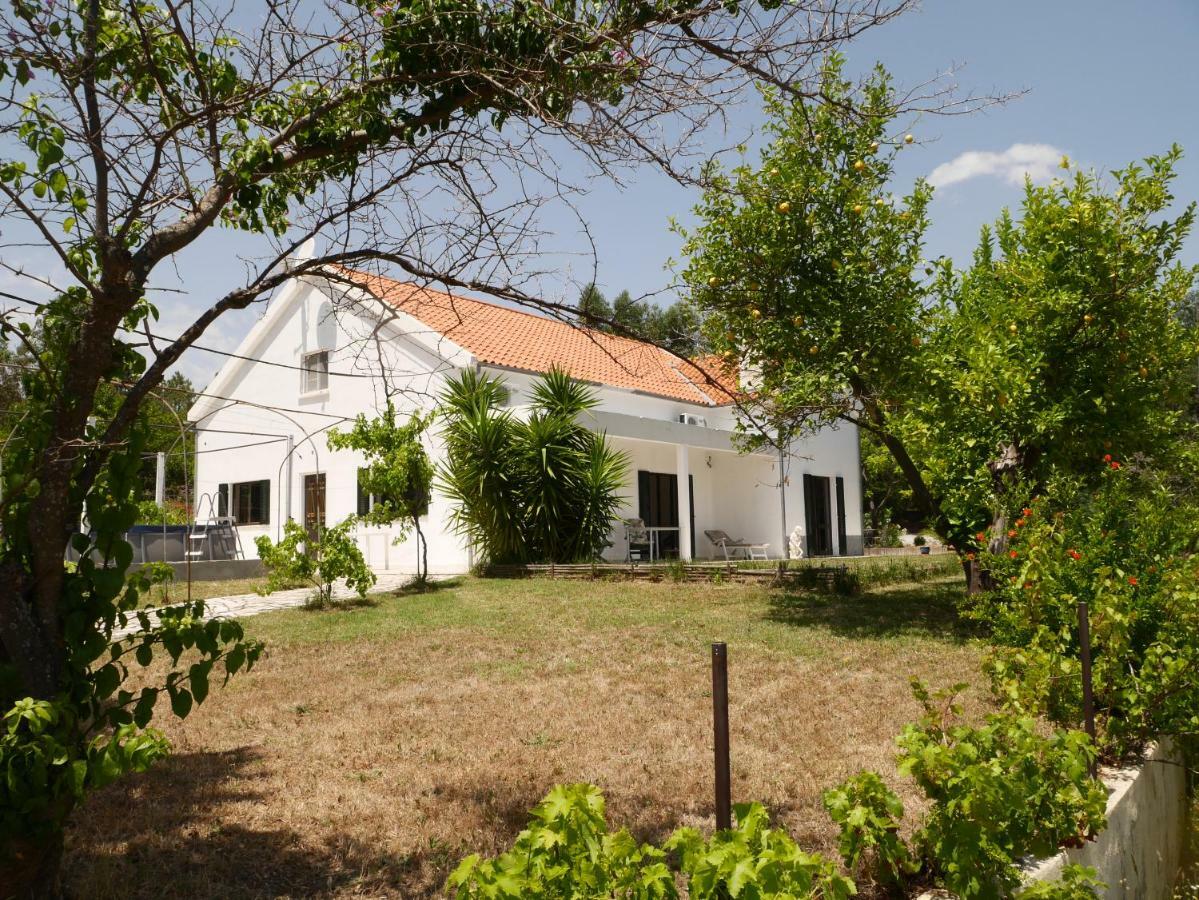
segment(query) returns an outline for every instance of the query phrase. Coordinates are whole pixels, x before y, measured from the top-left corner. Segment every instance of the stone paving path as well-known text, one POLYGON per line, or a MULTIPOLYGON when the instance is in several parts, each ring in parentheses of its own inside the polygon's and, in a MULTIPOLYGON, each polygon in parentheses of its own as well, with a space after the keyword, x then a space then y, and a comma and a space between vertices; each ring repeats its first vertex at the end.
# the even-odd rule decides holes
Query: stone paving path
MULTIPOLYGON (((204 601, 206 618, 241 618, 275 610, 300 607, 313 595, 313 589, 309 587, 276 592, 265 596, 254 593, 211 598, 204 601)), ((413 576, 409 573, 381 573, 370 594, 396 590, 411 581, 413 576)), ((114 631, 113 640, 118 639, 140 631, 140 624, 134 620, 127 627, 114 631)), ((345 599, 356 596, 355 592, 343 586, 334 588, 334 598, 345 599)), ((147 610, 153 622, 157 620, 157 609, 147 610)), ((430 579, 449 577, 430 574, 430 579)))

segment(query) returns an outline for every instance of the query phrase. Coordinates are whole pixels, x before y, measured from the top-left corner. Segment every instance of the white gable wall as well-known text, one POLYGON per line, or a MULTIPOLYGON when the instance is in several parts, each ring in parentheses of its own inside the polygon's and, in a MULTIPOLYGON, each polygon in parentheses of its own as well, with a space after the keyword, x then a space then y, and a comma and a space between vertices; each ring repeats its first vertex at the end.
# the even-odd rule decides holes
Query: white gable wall
MULTIPOLYGON (((426 349, 427 329, 418 338, 411 320, 386 324, 381 340, 370 339, 379 324, 340 309, 334 317, 330 301, 323 288, 305 283, 300 291, 284 292, 274 301, 282 308, 268 310, 256 343, 238 352, 272 363, 298 367, 306 353, 329 350, 329 390, 316 394, 302 394, 302 371, 267 364, 237 363, 211 390, 238 403, 210 399, 193 409, 192 420, 199 418, 196 497, 211 496, 212 501, 200 499, 196 518, 205 519, 220 484, 270 479, 270 524, 239 527, 245 555, 256 556, 252 540, 263 533, 277 541, 287 516, 304 521, 304 475, 319 472, 325 473, 326 525, 336 524, 357 511, 357 469, 365 463, 359 453, 329 450, 326 435, 329 427, 347 428, 358 413, 373 417, 385 406, 387 391, 377 373, 385 370, 396 407, 401 414, 428 407, 455 366, 426 349), (289 436, 293 443, 290 492, 287 488, 287 440, 253 446, 241 446, 289 436), (406 339, 401 328, 413 327, 414 337, 406 339), (346 377, 340 373, 373 377, 346 377)), ((460 571, 469 567, 469 552, 447 526, 449 507, 445 499, 436 496, 422 525, 429 542, 429 563, 432 571, 460 571)), ((377 569, 412 569, 415 565, 415 537, 393 547, 396 530, 360 527, 357 535, 370 564, 377 569)), ((433 460, 441 456, 436 433, 427 434, 427 447, 433 460)))

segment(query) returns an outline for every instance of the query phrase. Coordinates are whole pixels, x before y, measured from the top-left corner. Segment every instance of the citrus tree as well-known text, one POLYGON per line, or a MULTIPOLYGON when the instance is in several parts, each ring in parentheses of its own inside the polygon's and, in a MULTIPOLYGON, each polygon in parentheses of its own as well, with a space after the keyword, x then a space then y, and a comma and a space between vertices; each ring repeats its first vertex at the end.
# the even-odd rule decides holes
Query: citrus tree
POLYGON ((743 423, 746 435, 788 435, 847 420, 873 433, 890 452, 912 488, 914 502, 935 519, 940 512, 919 465, 904 442, 898 420, 924 379, 921 350, 930 326, 922 247, 931 189, 920 181, 903 197, 893 196, 890 186, 895 158, 913 138, 889 131, 897 106, 888 75, 880 68, 859 88, 842 75, 843 60, 834 57, 825 69, 822 92, 831 102, 818 108, 767 94, 770 140, 756 165, 743 165, 729 172, 714 172, 698 212, 702 224, 685 234, 688 262, 683 277, 697 305, 707 314, 705 324, 712 347, 729 362, 740 365, 747 393, 742 405, 743 423))
POLYGON ((707 315, 710 338, 729 363, 740 364, 745 392, 741 410, 746 432, 782 436, 841 421, 856 424, 885 447, 911 490, 913 505, 971 561, 981 544, 996 552, 1007 538, 1009 514, 1060 475, 1094 476, 1093 461, 1107 452, 1161 454, 1180 436, 1196 350, 1194 334, 1178 315, 1195 273, 1177 260, 1193 221, 1193 208, 1167 216, 1178 149, 1114 173, 1111 181, 1078 170, 1045 186, 1027 184, 1019 216, 1006 212, 984 235, 971 267, 958 273, 947 260, 924 260, 922 244, 931 189, 920 180, 900 199, 890 192, 894 158, 912 138, 889 132, 896 106, 886 73, 879 69, 859 87, 846 81, 835 58, 825 72, 824 91, 834 102, 819 108, 768 97, 772 138, 757 164, 715 174, 698 211, 702 224, 687 235, 685 283, 707 315))

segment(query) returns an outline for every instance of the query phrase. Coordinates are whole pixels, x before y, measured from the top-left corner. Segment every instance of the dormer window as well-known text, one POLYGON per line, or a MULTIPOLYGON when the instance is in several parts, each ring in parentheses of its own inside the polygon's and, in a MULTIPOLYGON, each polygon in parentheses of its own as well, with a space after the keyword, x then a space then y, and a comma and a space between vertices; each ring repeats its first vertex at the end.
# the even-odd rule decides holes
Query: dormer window
POLYGON ((302 393, 309 394, 322 392, 328 390, 328 351, 320 351, 302 356, 302 393))

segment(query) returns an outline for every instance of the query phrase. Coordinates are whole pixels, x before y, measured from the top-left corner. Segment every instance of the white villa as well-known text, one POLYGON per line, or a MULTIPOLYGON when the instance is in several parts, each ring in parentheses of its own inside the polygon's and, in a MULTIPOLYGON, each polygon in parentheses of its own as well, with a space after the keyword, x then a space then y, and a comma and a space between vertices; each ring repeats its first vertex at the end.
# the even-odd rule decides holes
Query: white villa
MULTIPOLYGON (((704 532, 718 529, 737 539, 767 545, 770 558, 787 555, 789 535, 801 525, 806 556, 861 554, 863 547, 858 433, 850 426, 824 430, 791 446, 787 452, 738 453, 733 443, 735 386, 690 362, 651 345, 577 327, 549 317, 343 269, 337 277, 303 276, 286 283, 188 414, 197 431, 196 521, 227 514, 235 520, 246 557, 255 555, 253 538, 264 533, 278 540, 285 520, 334 524, 370 505, 356 484, 362 459, 350 451, 330 452, 324 433, 360 413, 375 416, 390 393, 400 413, 432 407, 448 376, 469 366, 503 377, 510 391, 509 403, 518 414, 534 377, 556 366, 595 386, 600 402, 590 418, 630 460, 624 516, 654 527, 660 554, 685 559, 724 558, 704 532)), ((431 573, 467 571, 473 562, 472 548, 448 528, 449 500, 435 494, 424 527, 431 573)), ((359 526, 356 539, 375 570, 411 570, 415 567, 416 539, 394 545, 391 530, 359 526)), ((623 521, 614 522, 607 559, 624 560, 628 551, 623 521)), ((436 426, 428 433, 431 460, 441 459, 436 426)))

